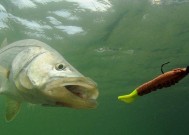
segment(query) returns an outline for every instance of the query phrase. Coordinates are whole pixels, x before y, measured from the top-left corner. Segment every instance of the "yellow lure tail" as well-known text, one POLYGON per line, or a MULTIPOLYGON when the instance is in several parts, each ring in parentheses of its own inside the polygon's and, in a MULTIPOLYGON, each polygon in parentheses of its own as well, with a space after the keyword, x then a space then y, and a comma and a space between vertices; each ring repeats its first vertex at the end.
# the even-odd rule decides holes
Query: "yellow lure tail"
POLYGON ((133 102, 138 96, 137 90, 134 90, 133 92, 127 95, 118 96, 118 100, 120 100, 124 102, 129 103, 133 102))

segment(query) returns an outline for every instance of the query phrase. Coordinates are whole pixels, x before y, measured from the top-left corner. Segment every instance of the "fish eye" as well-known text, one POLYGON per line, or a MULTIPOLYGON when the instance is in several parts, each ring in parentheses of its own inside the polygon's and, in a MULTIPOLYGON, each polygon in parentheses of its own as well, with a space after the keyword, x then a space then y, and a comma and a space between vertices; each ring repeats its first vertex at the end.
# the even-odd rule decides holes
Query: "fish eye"
POLYGON ((55 68, 56 70, 60 71, 65 69, 66 67, 61 63, 60 63, 56 65, 55 68))

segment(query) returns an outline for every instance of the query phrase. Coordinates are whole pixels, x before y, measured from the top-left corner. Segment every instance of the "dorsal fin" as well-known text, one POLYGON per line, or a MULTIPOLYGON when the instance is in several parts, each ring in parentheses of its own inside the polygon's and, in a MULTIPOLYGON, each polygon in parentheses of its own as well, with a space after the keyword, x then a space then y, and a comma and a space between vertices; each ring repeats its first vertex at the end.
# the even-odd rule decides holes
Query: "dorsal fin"
POLYGON ((7 97, 6 109, 6 113, 5 118, 7 122, 8 122, 14 119, 18 113, 20 109, 21 103, 21 102, 8 98, 7 97))
POLYGON ((0 48, 2 48, 8 45, 7 38, 5 38, 2 43, 0 48))

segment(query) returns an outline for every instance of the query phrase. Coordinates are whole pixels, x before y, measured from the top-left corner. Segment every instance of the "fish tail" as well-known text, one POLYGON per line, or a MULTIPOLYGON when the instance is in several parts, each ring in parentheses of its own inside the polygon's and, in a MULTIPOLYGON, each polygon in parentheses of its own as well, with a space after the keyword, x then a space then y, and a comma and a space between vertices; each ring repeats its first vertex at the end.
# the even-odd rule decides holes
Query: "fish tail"
POLYGON ((138 94, 136 88, 133 92, 127 95, 118 96, 118 100, 120 100, 127 103, 132 103, 138 96, 138 94))

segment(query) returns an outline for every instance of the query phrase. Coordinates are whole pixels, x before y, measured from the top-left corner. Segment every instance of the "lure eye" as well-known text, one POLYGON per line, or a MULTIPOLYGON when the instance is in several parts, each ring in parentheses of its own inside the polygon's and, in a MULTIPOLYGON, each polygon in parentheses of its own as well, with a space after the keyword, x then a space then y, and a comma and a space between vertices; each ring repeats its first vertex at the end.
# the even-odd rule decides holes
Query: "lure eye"
POLYGON ((56 70, 60 71, 65 69, 66 68, 61 62, 59 65, 58 63, 55 67, 56 70))

